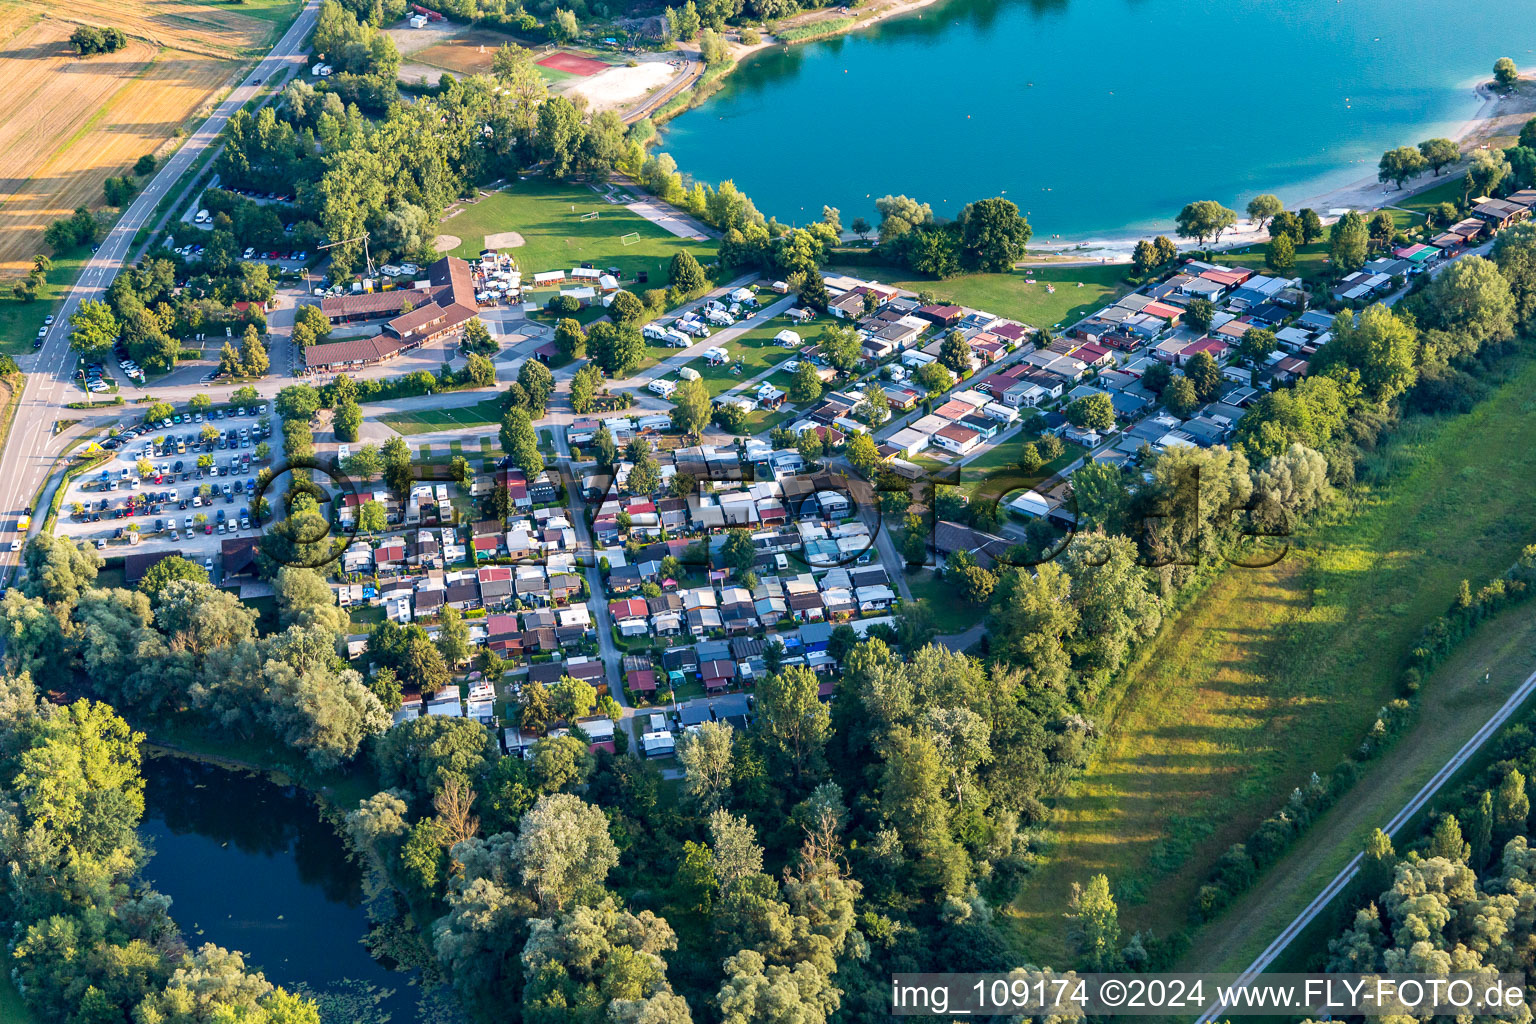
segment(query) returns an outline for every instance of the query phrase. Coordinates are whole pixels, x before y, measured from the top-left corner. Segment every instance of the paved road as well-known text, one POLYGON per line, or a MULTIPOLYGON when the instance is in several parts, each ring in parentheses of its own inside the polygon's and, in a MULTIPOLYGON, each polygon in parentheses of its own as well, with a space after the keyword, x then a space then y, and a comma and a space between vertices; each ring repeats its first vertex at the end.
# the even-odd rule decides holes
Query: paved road
MULTIPOLYGON (((186 141, 120 217, 84 268, 60 309, 40 351, 19 360, 27 378, 4 455, 5 479, 0 482, 0 581, 5 581, 18 557, 8 550, 16 538, 17 517, 44 483, 64 443, 62 437, 53 437, 53 423, 62 418, 81 418, 64 407, 86 396, 71 384, 75 358, 68 345, 68 319, 85 300, 99 300, 126 263, 135 233, 148 223, 161 199, 172 191, 192 164, 214 141, 230 118, 260 91, 260 83, 303 61, 303 44, 315 21, 319 0, 309 0, 293 24, 270 51, 186 141)), ((40 527, 43 515, 34 515, 33 529, 40 527)))
MULTIPOLYGON (((1532 672, 1499 709, 1430 779, 1381 829, 1392 838, 1436 796, 1440 790, 1519 709, 1536 691, 1536 672, 1532 672)), ((1357 852, 1348 863, 1240 975, 1234 987, 1246 987, 1271 966, 1285 950, 1351 882, 1358 873, 1363 854, 1357 852)), ((1219 1002, 1210 1007, 1197 1019, 1196 1024, 1211 1024, 1223 1015, 1227 1007, 1219 1002)))

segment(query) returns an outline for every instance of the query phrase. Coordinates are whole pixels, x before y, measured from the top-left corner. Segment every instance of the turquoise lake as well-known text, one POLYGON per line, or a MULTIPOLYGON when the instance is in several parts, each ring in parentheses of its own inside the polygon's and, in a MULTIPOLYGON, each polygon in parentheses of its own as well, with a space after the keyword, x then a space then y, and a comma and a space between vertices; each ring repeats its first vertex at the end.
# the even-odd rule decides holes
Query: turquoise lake
POLYGON ((1455 132, 1479 107, 1473 88, 1503 55, 1525 68, 1536 62, 1536 0, 1467 5, 1427 0, 944 0, 846 37, 754 53, 705 104, 672 120, 661 139, 684 173, 712 183, 730 177, 768 214, 788 223, 819 219, 823 203, 839 207, 845 227, 858 215, 876 223, 875 197, 905 193, 952 217, 970 200, 1004 194, 1025 210, 1039 241, 1056 234, 1076 239, 1166 223, 1187 201, 1212 197, 1238 209, 1254 194, 1272 190, 1291 203, 1372 174, 1383 149, 1455 132))

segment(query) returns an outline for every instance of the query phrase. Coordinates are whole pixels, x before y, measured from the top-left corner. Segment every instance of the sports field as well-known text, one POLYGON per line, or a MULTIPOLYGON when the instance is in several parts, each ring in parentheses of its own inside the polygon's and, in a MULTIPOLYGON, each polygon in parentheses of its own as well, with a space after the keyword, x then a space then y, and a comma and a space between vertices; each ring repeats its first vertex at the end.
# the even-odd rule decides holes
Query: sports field
MULTIPOLYGON (((504 44, 519 46, 520 41, 492 29, 474 28, 418 50, 411 50, 405 58, 407 64, 417 64, 462 75, 489 74, 497 50, 504 44)), ((598 74, 609 69, 612 65, 593 56, 568 50, 555 50, 537 58, 535 64, 541 76, 552 86, 598 74)), ((412 74, 402 67, 402 77, 409 79, 412 74)))
MULTIPOLYGON (((1476 587, 1507 567, 1536 531, 1536 479, 1509 470, 1536 441, 1529 394, 1536 385, 1536 365, 1528 362, 1467 416, 1409 423, 1378 460, 1385 481, 1298 538, 1291 554, 1270 570, 1228 569, 1146 649, 1107 696, 1097 716, 1110 737, 1085 776, 1056 802, 1041 867, 1027 880, 1010 917, 1017 942, 1034 963, 1067 963, 1072 953, 1064 914, 1070 883, 1104 871, 1119 895, 1125 932, 1151 927, 1161 939, 1187 929, 1195 892, 1222 851, 1245 837, 1314 771, 1325 776, 1362 737, 1380 707, 1394 696, 1402 662, 1426 623, 1447 609, 1462 578, 1476 587)), ((1469 736, 1483 702, 1447 701, 1425 691, 1439 729, 1469 736)), ((1388 762, 1418 761, 1422 753, 1405 739, 1391 749, 1388 762)))
POLYGON ((649 283, 635 286, 637 290, 667 286, 667 267, 674 253, 688 250, 702 263, 714 259, 716 242, 696 242, 679 238, 620 205, 608 204, 584 185, 539 181, 521 181, 439 222, 438 231, 462 239, 453 256, 474 257, 484 248, 485 236, 514 231, 522 236, 524 245, 501 250, 513 254, 527 282, 535 273, 557 269, 568 271, 588 261, 600 269, 619 267, 623 280, 632 281, 640 270, 649 273, 649 283), (597 213, 596 219, 583 219, 583 214, 597 213))
POLYGON ((412 435, 450 430, 456 427, 471 428, 499 424, 505 412, 504 396, 499 395, 468 406, 395 412, 379 417, 379 421, 401 434, 412 435))

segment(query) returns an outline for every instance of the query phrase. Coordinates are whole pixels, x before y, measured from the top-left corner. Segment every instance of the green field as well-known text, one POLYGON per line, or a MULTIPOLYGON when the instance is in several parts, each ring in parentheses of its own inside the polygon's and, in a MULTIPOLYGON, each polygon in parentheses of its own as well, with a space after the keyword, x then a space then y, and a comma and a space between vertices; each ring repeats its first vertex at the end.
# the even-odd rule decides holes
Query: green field
POLYGON ((513 254, 526 280, 536 273, 553 270, 569 270, 589 261, 600 270, 614 265, 621 270, 623 280, 632 282, 639 271, 647 271, 651 279, 640 289, 667 286, 667 266, 674 253, 690 250, 702 264, 715 258, 716 242, 688 242, 620 206, 609 204, 586 186, 538 180, 520 181, 468 207, 438 225, 439 232, 461 238, 461 244, 451 255, 474 258, 485 246, 485 235, 515 231, 523 237, 524 245, 503 249, 513 254), (637 233, 640 239, 625 246, 622 237, 637 233), (581 214, 596 211, 600 215, 594 220, 581 220, 581 214))
POLYGON ((0 1024, 36 1024, 37 1019, 32 1013, 15 987, 8 980, 0 984, 0 1024))
POLYGON ((982 310, 1035 326, 1049 327, 1068 324, 1109 303, 1130 290, 1124 281, 1126 266, 1107 265, 1079 267, 1036 267, 1004 274, 972 274, 941 281, 912 279, 908 270, 892 266, 833 267, 829 270, 918 292, 930 291, 942 300, 982 310), (1054 285, 1055 293, 1047 292, 1047 285, 1054 285))
MULTIPOLYGON (((1072 959, 1064 912, 1069 884, 1105 871, 1119 894, 1125 931, 1151 927, 1162 938, 1185 930, 1197 886, 1224 849, 1243 838, 1315 770, 1325 776, 1360 740, 1380 706, 1394 697, 1403 659, 1426 623, 1446 609, 1464 577, 1477 585, 1506 568, 1536 529, 1536 479, 1510 471, 1536 441, 1536 364, 1526 364, 1468 416, 1406 424, 1379 460, 1391 468, 1387 482, 1367 491, 1295 540, 1291 554, 1269 570, 1227 569, 1143 651, 1096 709, 1109 737, 1085 776, 1057 801, 1042 865, 1026 883, 1010 916, 1017 941, 1033 962, 1060 964, 1072 959)), ((1471 732, 1473 716, 1453 704, 1435 718, 1438 729, 1471 732)), ((1407 743, 1395 747, 1388 760, 1405 756, 1407 743)))
POLYGON ((1010 497, 1016 488, 1034 488, 1086 454, 1087 448, 1064 441, 1062 455, 1044 464, 1036 474, 1024 474, 1017 466, 1024 442, 1036 440, 1038 435, 1014 435, 995 445, 976 458, 961 467, 961 487, 973 498, 982 492, 997 498, 1010 497))
POLYGON ((83 247, 75 251, 55 256, 45 284, 36 300, 29 302, 19 302, 12 297, 9 280, 0 292, 0 351, 14 356, 31 351, 31 344, 48 314, 56 312, 89 256, 88 250, 83 247))
POLYGON ((1442 183, 1415 195, 1394 202, 1393 205, 1408 210, 1424 213, 1441 203, 1448 202, 1459 205, 1464 198, 1465 190, 1463 176, 1458 174, 1446 174, 1442 183))
MULTIPOLYGON (((1297 247, 1293 275, 1309 281, 1327 281, 1333 276, 1328 243, 1326 239, 1297 247)), ((1261 273, 1271 273, 1265 263, 1265 245, 1257 244, 1211 254, 1210 262, 1225 266, 1239 266, 1261 273)))
POLYGON ((483 400, 473 405, 438 409, 424 409, 392 412, 379 417, 379 421, 401 434, 412 435, 448 430, 455 427, 474 428, 500 423, 505 411, 504 395, 497 396, 483 400))

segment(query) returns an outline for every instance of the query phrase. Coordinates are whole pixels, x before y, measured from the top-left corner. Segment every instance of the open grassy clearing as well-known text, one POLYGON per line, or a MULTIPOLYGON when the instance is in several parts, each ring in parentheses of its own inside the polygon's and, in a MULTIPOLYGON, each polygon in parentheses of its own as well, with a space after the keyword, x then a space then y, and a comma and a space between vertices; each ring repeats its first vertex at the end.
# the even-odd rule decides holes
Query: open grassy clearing
POLYGON ((1528 605, 1510 609, 1486 623, 1424 684, 1423 706, 1416 724, 1358 780, 1352 792, 1321 817, 1291 851, 1267 871, 1262 884, 1240 897, 1219 919, 1197 933, 1183 960, 1188 970, 1240 971, 1285 927, 1361 848, 1369 832, 1389 820, 1504 702, 1533 669, 1532 653, 1536 648, 1536 610, 1528 605))
POLYGON ((1457 203, 1462 201, 1465 192, 1464 175, 1451 173, 1446 175, 1442 183, 1413 196, 1394 201, 1392 205, 1423 214, 1444 202, 1457 203))
POLYGON ((0 351, 14 356, 30 350, 30 344, 48 314, 56 310, 73 283, 89 254, 88 248, 83 247, 72 252, 55 256, 52 268, 46 276, 46 282, 37 300, 29 303, 18 302, 0 290, 0 351))
POLYGON ((471 258, 483 250, 485 235, 516 230, 525 243, 510 250, 527 280, 540 271, 573 269, 588 261, 598 268, 619 267, 623 280, 632 282, 640 270, 649 273, 649 282, 638 289, 666 287, 668 262, 678 251, 689 251, 702 262, 713 260, 717 243, 683 240, 623 207, 607 203, 586 186, 538 180, 518 182, 471 205, 440 223, 438 231, 459 237, 463 243, 451 254, 471 258), (581 214, 597 212, 597 219, 583 220, 581 214), (623 237, 632 235, 639 235, 626 246, 623 237))
POLYGON ((1034 474, 1024 474, 1018 465, 1023 445, 1037 439, 1039 435, 1016 434, 995 445, 972 461, 960 467, 960 486, 972 499, 979 495, 997 498, 1009 497, 1020 488, 1032 489, 1087 453, 1087 448, 1064 441, 1062 454, 1046 463, 1034 474))
POLYGON ((1314 770, 1325 775, 1360 739, 1378 708, 1393 697, 1404 656, 1426 623, 1445 609, 1463 577, 1479 583, 1508 566, 1536 528, 1536 480, 1508 471, 1536 439, 1536 404, 1527 397, 1536 383, 1536 365, 1526 364, 1470 415, 1407 425, 1382 457, 1391 479, 1298 539, 1291 554, 1269 570, 1228 569, 1150 644, 1105 697, 1098 716, 1109 737, 1085 777, 1056 802, 1044 863, 1019 893, 1012 918, 1016 939, 1035 962, 1065 964, 1072 956, 1063 912, 1070 883, 1105 871, 1119 892, 1126 930, 1151 927, 1164 936, 1185 928, 1195 891, 1212 864, 1231 843, 1241 840, 1314 770))
POLYGON ((1072 322, 1119 297, 1130 289, 1123 281, 1127 267, 1108 265, 1079 267, 1035 267, 1002 274, 972 274, 941 281, 910 278, 910 271, 894 266, 859 266, 834 268, 833 272, 843 273, 918 292, 931 290, 939 299, 982 310, 1036 326, 1051 327, 1072 322))
MULTIPOLYGON (((1292 275, 1310 281, 1328 281, 1333 276, 1328 244, 1325 239, 1297 247, 1294 269, 1292 275)), ((1240 266, 1263 273, 1268 272, 1264 262, 1266 245, 1256 244, 1212 254, 1211 262, 1221 265, 1240 266)))
POLYGON ((816 322, 799 327, 777 320, 749 330, 722 344, 732 357, 732 362, 712 367, 702 358, 687 364, 699 372, 712 398, 755 377, 767 370, 795 356, 797 350, 782 347, 775 339, 775 335, 788 326, 799 334, 807 347, 816 343, 830 320, 816 322))

